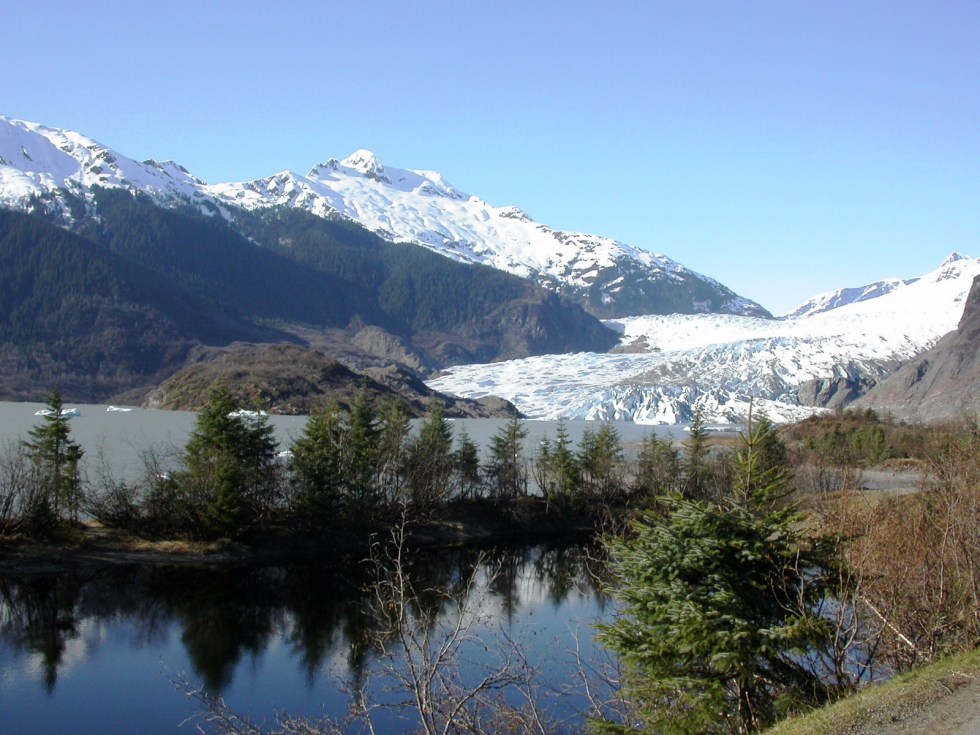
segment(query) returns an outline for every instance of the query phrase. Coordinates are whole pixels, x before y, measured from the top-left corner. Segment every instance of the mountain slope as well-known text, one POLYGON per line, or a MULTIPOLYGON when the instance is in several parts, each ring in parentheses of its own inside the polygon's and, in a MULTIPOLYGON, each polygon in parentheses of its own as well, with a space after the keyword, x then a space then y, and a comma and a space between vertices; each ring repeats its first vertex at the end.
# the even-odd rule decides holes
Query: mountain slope
POLYGON ((56 385, 72 400, 101 399, 119 390, 139 385, 179 365, 195 343, 202 342, 219 345, 235 340, 278 341, 289 337, 284 333, 259 327, 235 315, 214 310, 194 294, 156 272, 125 259, 92 242, 24 214, 0 209, 0 384, 0 396, 6 399, 38 399, 56 385))
POLYGON ((252 182, 206 185, 174 162, 136 162, 82 135, 0 116, 0 204, 12 208, 58 212, 69 223, 83 214, 92 187, 121 188, 147 194, 159 203, 190 202, 201 209, 233 216, 236 209, 263 209, 275 206, 300 209, 321 217, 354 221, 387 240, 413 242, 454 260, 490 266, 529 280, 580 303, 596 316, 611 317, 653 313, 728 313, 769 316, 761 306, 739 296, 715 280, 696 273, 669 258, 595 235, 558 231, 536 222, 515 207, 495 207, 455 189, 437 172, 384 167, 371 152, 361 150, 340 161, 333 159, 314 167, 305 177, 287 171, 252 182))
POLYGON ((0 209, 8 228, 0 241, 5 322, 0 337, 0 396, 40 398, 55 384, 72 400, 101 400, 174 371, 193 344, 220 346, 233 341, 315 341, 337 345, 358 364, 391 364, 391 353, 371 351, 371 347, 394 342, 415 368, 436 368, 456 363, 510 358, 543 352, 588 349, 606 350, 615 343, 615 335, 581 309, 522 279, 495 270, 457 263, 412 245, 392 245, 354 225, 330 223, 309 215, 271 210, 250 216, 252 233, 270 237, 270 248, 244 235, 225 218, 206 215, 187 205, 160 208, 148 196, 119 189, 94 188, 88 201, 63 191, 63 201, 74 210, 73 234, 36 216, 0 209), (368 328, 373 339, 358 338, 368 328))
POLYGON ((677 315, 640 317, 614 321, 622 334, 623 350, 613 354, 587 354, 539 357, 493 365, 456 366, 429 384, 436 389, 470 397, 492 394, 513 401, 519 410, 535 418, 602 418, 666 424, 687 422, 698 407, 711 422, 739 421, 747 413, 750 401, 764 408, 774 420, 794 420, 812 413, 811 404, 857 392, 885 377, 890 371, 932 345, 958 324, 973 278, 980 273, 980 260, 953 255, 934 271, 891 293, 804 317, 776 321, 728 315, 677 315))
POLYGON ((976 275, 957 329, 943 337, 934 347, 910 361, 859 399, 855 405, 862 408, 869 407, 883 413, 887 412, 899 419, 925 421, 955 418, 959 416, 980 416, 980 277, 976 275))

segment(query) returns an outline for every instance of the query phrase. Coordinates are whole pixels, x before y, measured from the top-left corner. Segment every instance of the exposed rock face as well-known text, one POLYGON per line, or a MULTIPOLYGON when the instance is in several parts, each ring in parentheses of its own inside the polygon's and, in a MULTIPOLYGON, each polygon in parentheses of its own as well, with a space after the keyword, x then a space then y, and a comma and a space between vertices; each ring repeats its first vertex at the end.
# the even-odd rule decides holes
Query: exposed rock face
POLYGON ((809 406, 815 406, 834 409, 841 408, 855 400, 873 386, 874 382, 866 379, 843 377, 844 378, 815 379, 801 385, 798 396, 801 404, 809 406))
POLYGON ((391 334, 378 326, 365 326, 357 331, 351 340, 351 344, 364 352, 389 364, 393 363, 407 368, 417 372, 424 372, 426 368, 424 361, 404 340, 391 334))
POLYGON ((852 363, 835 368, 833 377, 812 379, 801 384, 798 393, 798 400, 803 405, 834 409, 842 408, 862 396, 875 386, 894 364, 887 366, 876 365, 872 368, 866 365, 857 365, 852 363))
POLYGON ((945 336, 932 348, 904 365, 855 403, 855 407, 870 408, 904 420, 933 421, 955 418, 963 415, 976 417, 980 412, 980 314, 980 277, 975 277, 958 328, 945 336))
POLYGON ((198 410, 204 406, 215 383, 224 382, 245 408, 266 410, 281 414, 306 414, 329 401, 334 401, 343 408, 348 408, 362 384, 379 400, 398 397, 403 401, 409 415, 415 417, 424 415, 432 399, 440 402, 447 417, 475 418, 508 417, 517 414, 516 408, 504 401, 493 403, 459 398, 434 391, 408 372, 394 367, 373 371, 369 375, 355 372, 334 359, 315 351, 288 344, 253 345, 237 343, 223 349, 203 349, 198 351, 196 362, 180 371, 150 393, 143 402, 149 407, 182 410, 198 410))

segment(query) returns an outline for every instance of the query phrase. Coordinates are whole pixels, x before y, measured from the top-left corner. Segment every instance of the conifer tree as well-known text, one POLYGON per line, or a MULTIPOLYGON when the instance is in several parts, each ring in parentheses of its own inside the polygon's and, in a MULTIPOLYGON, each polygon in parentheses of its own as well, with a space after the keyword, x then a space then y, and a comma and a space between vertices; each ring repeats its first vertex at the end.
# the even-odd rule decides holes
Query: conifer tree
POLYGON ((380 503, 380 490, 377 482, 379 441, 381 429, 367 385, 363 382, 352 403, 345 434, 344 453, 344 472, 350 505, 358 512, 369 512, 377 508, 380 503))
POLYGON ((556 430, 556 435, 553 444, 548 438, 542 441, 535 463, 536 479, 541 490, 549 502, 556 501, 563 504, 573 501, 579 497, 581 490, 581 474, 579 464, 571 448, 571 441, 568 435, 564 420, 559 420, 556 430))
POLYGON ((490 457, 487 469, 487 474, 493 496, 498 499, 513 498, 527 493, 527 470, 524 463, 523 444, 528 432, 518 417, 513 417, 491 438, 490 457))
POLYGON ((452 448, 452 429, 444 417, 441 404, 434 400, 430 405, 427 417, 420 429, 418 438, 413 442, 409 452, 409 481, 411 506, 418 513, 429 513, 450 497, 452 490, 453 459, 452 448))
POLYGON ((708 435, 701 408, 696 408, 689 427, 689 435, 685 450, 685 460, 683 465, 685 480, 684 492, 687 497, 697 499, 706 497, 709 492, 710 469, 707 462, 707 455, 708 451, 707 440, 708 435))
POLYGON ((577 456, 583 492, 593 498, 610 499, 622 490, 622 469, 623 455, 619 434, 610 422, 603 422, 597 432, 588 427, 583 435, 577 456))
POLYGON ((340 412, 336 404, 331 402, 312 412, 301 437, 294 442, 292 466, 294 483, 296 488, 298 508, 305 514, 311 514, 315 520, 327 519, 340 510, 342 490, 341 434, 342 424, 340 412))
POLYGON ((271 502, 270 495, 278 480, 275 464, 276 444, 271 427, 264 416, 247 417, 236 414, 236 403, 226 385, 220 385, 210 393, 207 403, 198 416, 196 426, 186 446, 186 492, 193 504, 203 532, 208 535, 236 535, 245 530, 271 502))
MULTIPOLYGON (((654 732, 684 734, 754 732, 775 720, 778 715, 799 705, 821 703, 830 692, 807 663, 806 653, 830 635, 823 621, 810 612, 825 593, 821 572, 834 564, 822 545, 804 543, 799 534, 800 516, 776 502, 784 495, 789 475, 783 467, 761 468, 759 450, 768 441, 767 430, 751 427, 737 460, 737 472, 731 494, 721 504, 675 495, 664 498, 667 518, 645 516, 633 522, 631 537, 609 542, 617 578, 614 594, 622 606, 614 622, 599 627, 598 639, 621 656, 627 671, 627 687, 644 725, 654 732)), ((628 728, 606 725, 599 728, 611 731, 632 731, 628 728)))
POLYGON ((457 448, 454 454, 455 469, 459 484, 461 497, 468 498, 473 498, 477 496, 480 490, 481 480, 481 471, 478 447, 464 428, 461 428, 457 437, 457 448))
MULTIPOLYGON (((77 522, 82 498, 82 485, 79 465, 84 452, 78 444, 70 438, 69 416, 64 415, 60 392, 56 389, 51 392, 43 417, 43 423, 29 432, 30 439, 23 443, 32 467, 36 494, 29 512, 33 517, 28 521, 32 526, 69 519, 77 522)), ((35 528, 36 532, 47 529, 35 528)))

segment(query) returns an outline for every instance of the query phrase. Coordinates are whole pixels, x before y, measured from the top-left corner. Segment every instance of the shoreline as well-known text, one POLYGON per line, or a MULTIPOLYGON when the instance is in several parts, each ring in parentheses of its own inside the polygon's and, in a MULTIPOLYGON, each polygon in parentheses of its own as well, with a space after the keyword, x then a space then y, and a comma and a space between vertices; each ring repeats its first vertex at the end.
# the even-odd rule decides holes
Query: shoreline
MULTIPOLYGON (((86 521, 66 530, 60 537, 44 540, 13 536, 0 538, 0 574, 25 575, 55 574, 71 569, 91 566, 141 564, 160 566, 223 566, 246 565, 266 566, 295 563, 308 563, 327 558, 369 556, 372 546, 390 542, 400 527, 400 522, 380 523, 361 528, 341 527, 324 528, 314 537, 292 528, 270 528, 254 534, 245 540, 217 539, 212 541, 147 538, 131 532, 108 528, 95 521, 86 521)), ((590 523, 584 515, 564 516, 535 507, 521 518, 507 517, 501 512, 476 518, 472 512, 455 514, 443 518, 406 521, 404 543, 410 548, 427 550, 462 547, 544 543, 561 539, 586 541, 597 534, 599 526, 594 518, 590 523)))

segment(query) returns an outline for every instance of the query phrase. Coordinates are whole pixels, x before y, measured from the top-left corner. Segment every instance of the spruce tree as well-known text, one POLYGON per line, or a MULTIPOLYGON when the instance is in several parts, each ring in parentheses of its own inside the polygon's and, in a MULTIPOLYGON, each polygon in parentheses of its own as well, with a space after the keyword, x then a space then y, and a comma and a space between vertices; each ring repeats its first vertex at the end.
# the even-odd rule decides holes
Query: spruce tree
POLYGON ((604 422, 596 432, 591 427, 585 430, 578 452, 578 465, 581 475, 582 491, 591 498, 609 500, 621 492, 623 484, 622 476, 623 454, 619 434, 610 422, 604 422))
POLYGON ((381 429, 372 399, 366 383, 362 383, 352 403, 345 434, 344 451, 344 471, 349 505, 356 512, 370 512, 377 509, 381 500, 378 484, 378 452, 381 429))
POLYGON ((278 480, 275 464, 277 446, 272 429, 264 416, 248 417, 236 414, 236 402, 226 386, 220 385, 210 393, 207 403, 198 416, 195 428, 185 448, 187 470, 184 477, 186 494, 193 505, 204 535, 238 535, 271 506, 271 494, 278 480))
POLYGON ((82 499, 82 484, 80 474, 80 462, 84 452, 78 444, 70 438, 69 416, 64 415, 60 392, 56 389, 51 392, 43 416, 43 423, 29 431, 30 439, 23 443, 32 467, 35 495, 28 509, 29 516, 28 524, 36 532, 48 531, 41 526, 67 519, 77 521, 82 499))
POLYGON ((421 427, 417 438, 412 444, 408 454, 410 501, 413 510, 418 513, 427 514, 443 503, 450 497, 452 490, 453 461, 452 446, 452 429, 444 417, 441 404, 433 399, 430 405, 427 417, 421 427))
POLYGON ((527 471, 524 463, 523 444, 528 432, 518 417, 513 417, 491 438, 490 457, 487 469, 487 474, 491 492, 496 499, 514 498, 527 493, 527 471))
POLYGON ((294 442, 292 449, 293 455, 292 466, 297 508, 303 516, 311 516, 310 520, 321 521, 332 518, 340 509, 342 482, 341 449, 341 416, 336 404, 331 402, 317 409, 310 415, 301 437, 294 442))
MULTIPOLYGON (((825 623, 811 612, 825 593, 821 572, 834 566, 823 545, 804 543, 799 532, 801 516, 777 503, 784 495, 789 475, 783 467, 761 468, 759 453, 770 437, 751 427, 737 458, 737 473, 730 495, 719 503, 673 495, 663 498, 667 517, 644 516, 632 522, 630 537, 608 542, 617 581, 613 593, 622 605, 613 623, 599 626, 598 640, 621 656, 626 669, 626 687, 644 726, 655 732, 684 735, 753 732, 773 722, 779 714, 797 706, 821 703, 830 691, 807 664, 806 654, 829 636, 825 623)), ((631 732, 630 728, 606 724, 599 729, 631 732)))
POLYGON ((685 460, 683 464, 685 480, 684 492, 687 497, 698 499, 706 497, 709 493, 710 468, 707 461, 708 448, 707 443, 708 435, 701 408, 696 408, 689 427, 689 435, 685 450, 685 460))
POLYGON ((557 503, 561 506, 566 506, 579 498, 581 489, 581 475, 578 462, 571 448, 571 442, 563 419, 558 421, 554 443, 548 438, 542 439, 535 462, 535 478, 541 491, 549 504, 557 503))
POLYGON ((459 484, 461 498, 474 498, 479 494, 481 482, 481 471, 478 447, 464 428, 461 428, 457 437, 457 448, 454 454, 455 469, 459 484))

